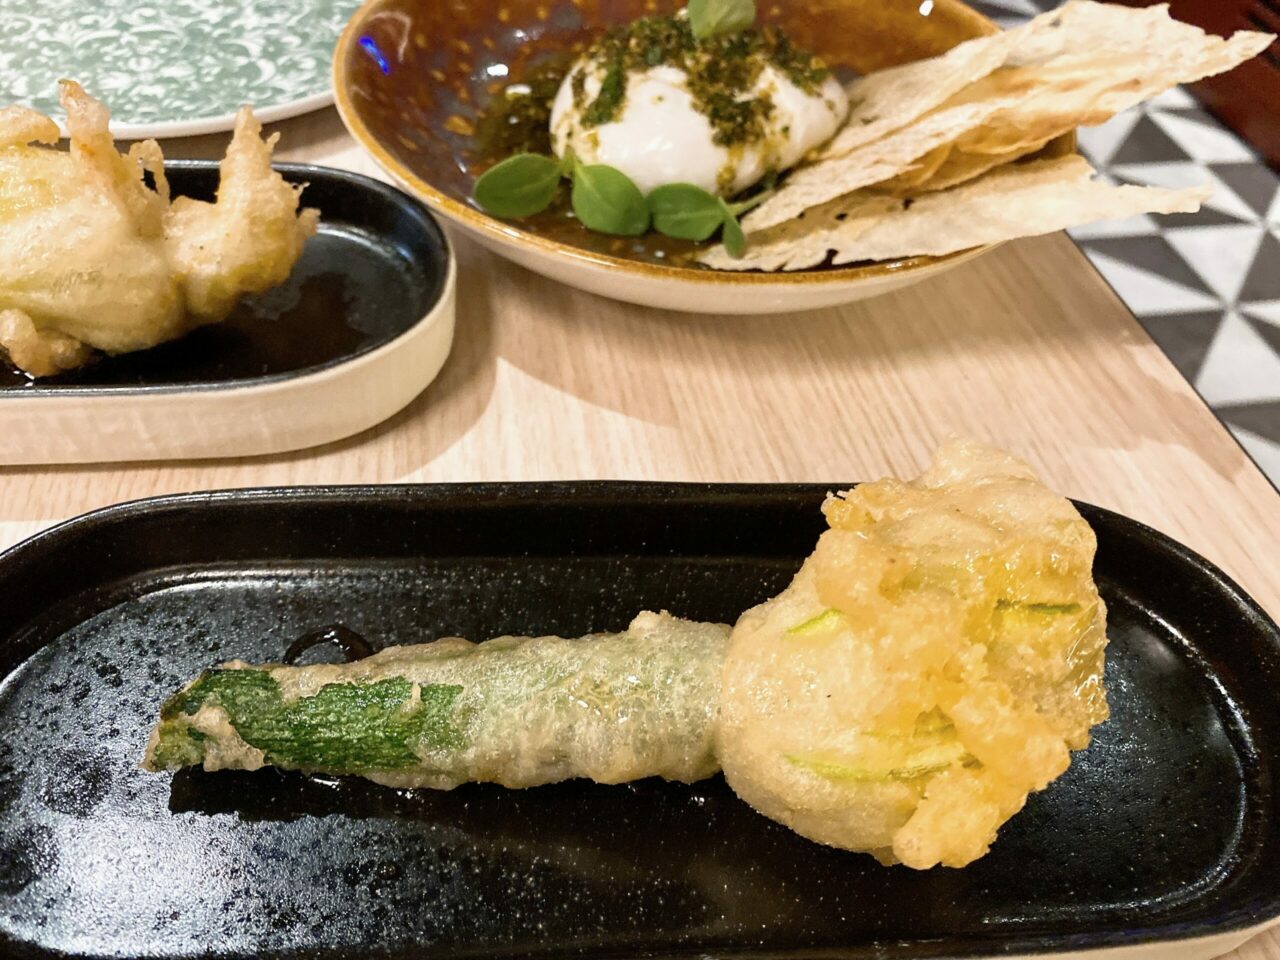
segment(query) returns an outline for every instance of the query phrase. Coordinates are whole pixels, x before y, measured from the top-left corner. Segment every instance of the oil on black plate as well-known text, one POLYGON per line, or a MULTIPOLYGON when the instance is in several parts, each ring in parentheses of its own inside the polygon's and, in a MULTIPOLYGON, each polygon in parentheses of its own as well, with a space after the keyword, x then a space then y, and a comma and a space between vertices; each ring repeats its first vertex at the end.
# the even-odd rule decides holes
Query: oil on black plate
POLYGON ((991 855, 963 870, 914 872, 815 845, 754 814, 717 778, 691 786, 648 781, 613 788, 577 782, 517 792, 476 784, 449 793, 392 791, 358 781, 314 779, 278 772, 152 775, 137 769, 149 726, 164 695, 207 664, 234 657, 277 660, 296 635, 339 621, 381 644, 426 641, 442 634, 565 633, 621 628, 639 608, 665 608, 685 617, 726 620, 783 587, 820 532, 822 488, 586 483, 325 489, 196 495, 115 507, 48 532, 0 558, 0 954, 6 957, 613 958, 631 957, 804 958, 966 957, 1130 944, 1242 930, 1280 912, 1276 791, 1280 736, 1280 636, 1275 625, 1214 568, 1151 530, 1097 508, 1081 507, 1100 537, 1097 577, 1112 614, 1108 680, 1114 715, 1070 771, 1005 827, 991 855))

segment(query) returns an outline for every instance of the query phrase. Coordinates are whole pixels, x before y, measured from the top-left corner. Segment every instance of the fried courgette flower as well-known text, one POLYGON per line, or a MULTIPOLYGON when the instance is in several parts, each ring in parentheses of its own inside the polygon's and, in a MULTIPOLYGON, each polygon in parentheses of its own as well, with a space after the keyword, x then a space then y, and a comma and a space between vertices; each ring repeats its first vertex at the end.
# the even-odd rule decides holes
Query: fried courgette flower
POLYGON ((259 125, 248 108, 242 108, 224 161, 216 204, 181 198, 171 203, 160 149, 154 140, 136 144, 125 155, 118 152, 108 131, 109 111, 74 83, 64 80, 61 90, 71 145, 66 152, 39 145, 57 143, 58 131, 52 120, 19 106, 0 110, 0 312, 0 349, 16 366, 37 377, 80 367, 98 351, 114 355, 142 349, 179 337, 195 327, 223 320, 241 296, 266 290, 285 280, 316 227, 318 212, 298 209, 298 188, 288 184, 269 166, 274 137, 263 142, 259 125), (153 174, 156 190, 145 185, 144 170, 153 174))
POLYGON ((525 787, 578 776, 613 783, 650 775, 690 781, 722 769, 730 786, 757 810, 814 840, 915 867, 962 866, 985 854, 1001 825, 1069 766, 1070 752, 1088 745, 1091 727, 1108 716, 1102 681, 1106 613, 1090 575, 1096 538, 1069 501, 1047 490, 1024 463, 977 443, 954 443, 942 449, 929 471, 915 481, 880 480, 826 500, 829 529, 784 593, 743 614, 730 635, 727 627, 643 612, 625 632, 576 639, 506 637, 475 645, 459 640, 392 648, 352 664, 296 667, 235 663, 207 672, 166 701, 146 754, 148 769, 281 767, 361 775, 389 785, 448 787, 473 779, 525 787))
POLYGON ((979 444, 959 442, 944 446, 927 472, 909 484, 888 478, 829 498, 823 507, 830 528, 785 592, 741 616, 726 659, 716 751, 731 787, 757 810, 814 840, 918 868, 964 865, 986 853, 1000 826, 1069 767, 1070 751, 1088 746, 1091 727, 1109 715, 1102 684, 1106 612, 1090 574, 1097 541, 1070 502, 1047 489, 1025 463, 979 444))

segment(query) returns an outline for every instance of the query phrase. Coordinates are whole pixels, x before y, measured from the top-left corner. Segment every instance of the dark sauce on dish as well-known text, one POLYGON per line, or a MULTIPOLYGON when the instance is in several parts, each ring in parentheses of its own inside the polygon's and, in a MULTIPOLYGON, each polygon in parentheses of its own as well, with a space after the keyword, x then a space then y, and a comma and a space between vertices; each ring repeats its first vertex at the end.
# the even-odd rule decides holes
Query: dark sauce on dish
POLYGON ((196 384, 263 377, 318 366, 357 350, 368 338, 367 334, 352 327, 350 313, 340 306, 349 298, 346 278, 336 272, 312 276, 296 286, 297 299, 278 310, 262 309, 261 299, 242 302, 224 322, 197 329, 179 339, 143 351, 112 357, 99 356, 83 367, 55 376, 33 379, 0 358, 0 389, 40 390, 59 387, 132 387, 163 384, 196 384))
POLYGON ((475 140, 478 155, 495 162, 517 153, 525 152, 549 155, 552 151, 549 127, 552 103, 574 59, 574 53, 565 51, 546 58, 531 67, 522 78, 515 79, 500 88, 477 118, 475 140))
POLYGON ((420 283, 400 254, 385 248, 357 229, 328 224, 308 244, 301 260, 285 283, 263 294, 243 299, 224 322, 197 329, 176 340, 143 351, 112 357, 100 357, 84 367, 56 376, 33 379, 0 357, 0 391, 55 392, 61 388, 199 387, 287 374, 323 366, 376 346, 400 332, 405 305, 421 298, 420 283))
POLYGON ((321 662, 326 663, 345 662, 350 663, 374 655, 375 649, 363 635, 341 623, 335 623, 305 633, 291 642, 282 658, 282 662, 287 665, 297 665, 308 652, 319 647, 326 656, 322 659, 309 659, 309 663, 321 662))

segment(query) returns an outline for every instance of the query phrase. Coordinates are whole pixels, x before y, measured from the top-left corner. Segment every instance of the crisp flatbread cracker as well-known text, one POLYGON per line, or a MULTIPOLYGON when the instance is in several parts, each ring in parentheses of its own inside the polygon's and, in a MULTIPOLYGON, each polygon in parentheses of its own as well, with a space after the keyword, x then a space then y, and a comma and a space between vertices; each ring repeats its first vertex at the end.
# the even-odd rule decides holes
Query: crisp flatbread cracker
POLYGON ((1263 51, 1275 38, 1270 34, 1242 31, 1227 39, 1201 34, 1195 37, 1179 29, 1166 38, 1165 45, 1124 52, 1103 50, 1065 56, 1045 65, 1031 65, 999 70, 974 84, 965 95, 978 94, 979 99, 1009 99, 1010 92, 1021 88, 1025 94, 958 139, 958 147, 969 152, 1008 152, 1018 146, 1054 138, 1079 126, 1093 126, 1176 85, 1224 72, 1263 51))
POLYGON ((846 242, 853 242, 883 220, 901 214, 905 208, 905 199, 886 194, 863 190, 840 197, 805 212, 802 218, 790 220, 761 233, 752 235, 744 257, 734 259, 721 243, 698 256, 698 261, 719 270, 796 270, 822 263, 831 253, 831 238, 837 234, 846 242))
MULTIPOLYGON (((1167 5, 1137 9, 1083 0, 1075 0, 1004 35, 1015 39, 998 68, 970 82, 924 114, 876 140, 842 153, 850 126, 837 135, 820 160, 792 171, 776 194, 753 211, 742 224, 749 233, 765 230, 849 191, 905 175, 907 183, 925 155, 937 152, 947 141, 947 131, 960 152, 998 154, 1013 159, 1078 126, 1099 124, 1118 112, 1174 86, 1225 71, 1262 51, 1274 38, 1268 34, 1242 31, 1225 40, 1169 17, 1167 5), (896 165, 899 169, 876 178, 896 165)), ((953 70, 945 56, 915 64, 912 82, 920 85, 931 69, 949 76, 953 70)), ((856 104, 849 124, 859 121, 856 104)), ((982 163, 971 168, 981 173, 982 163)))
POLYGON ((933 179, 944 166, 948 164, 955 150, 954 141, 944 144, 914 161, 911 167, 891 179, 877 182, 877 189, 907 197, 933 179))
POLYGON ((876 190, 903 197, 946 189, 974 179, 988 171, 1012 162, 1037 151, 1046 145, 1047 141, 1032 141, 1001 153, 970 153, 960 149, 954 144, 947 145, 945 159, 923 176, 913 172, 874 185, 876 190))
POLYGON ((779 191, 746 216, 741 226, 748 232, 759 232, 794 218, 803 211, 860 188, 891 179, 914 169, 919 164, 927 165, 925 158, 931 153, 956 141, 962 133, 976 128, 1000 110, 1013 105, 1012 98, 962 104, 933 111, 916 122, 885 137, 867 144, 842 157, 821 160, 793 170, 779 191))
POLYGON ((911 62, 860 77, 845 87, 851 107, 848 121, 822 151, 822 158, 842 156, 912 122, 941 104, 970 84, 993 71, 1007 61, 1020 39, 1032 29, 1035 22, 1047 23, 1047 17, 1040 17, 1017 28, 963 42, 938 57, 911 62))
POLYGON ((1106 56, 1112 52, 1133 57, 1155 54, 1171 64, 1199 61, 1231 45, 1232 40, 1205 34, 1199 27, 1170 17, 1168 3, 1139 7, 1085 0, 1070 0, 1043 16, 1042 28, 1025 33, 1004 66, 1015 67, 1082 55, 1106 56))
POLYGON ((1004 166, 958 187, 899 202, 897 207, 873 208, 874 194, 852 199, 844 218, 833 224, 831 216, 806 217, 807 232, 798 234, 793 223, 777 234, 767 234, 749 246, 745 256, 734 260, 720 245, 706 253, 700 261, 718 269, 749 270, 803 269, 824 262, 830 255, 832 264, 893 259, 921 255, 942 255, 1020 237, 1040 235, 1099 220, 1124 218, 1142 213, 1194 212, 1211 193, 1209 186, 1175 190, 1129 186, 1112 186, 1093 178, 1094 171, 1082 157, 1072 156, 1004 166))

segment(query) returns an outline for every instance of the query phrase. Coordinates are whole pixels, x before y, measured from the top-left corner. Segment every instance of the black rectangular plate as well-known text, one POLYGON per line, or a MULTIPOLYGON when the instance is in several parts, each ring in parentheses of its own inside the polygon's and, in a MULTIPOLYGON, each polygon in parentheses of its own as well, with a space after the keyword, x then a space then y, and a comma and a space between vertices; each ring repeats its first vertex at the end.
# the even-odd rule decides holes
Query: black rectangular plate
POLYGON ((625 957, 846 958, 964 957, 1122 945, 1246 929, 1280 912, 1275 758, 1280 757, 1280 641, 1275 624, 1214 567, 1152 530, 1095 507, 1080 507, 1099 535, 1097 577, 1111 612, 1107 681, 1114 715, 1070 770, 1004 828, 990 855, 965 869, 917 872, 816 845, 753 813, 717 777, 692 786, 651 781, 613 787, 576 782, 518 792, 477 784, 449 792, 407 792, 278 772, 148 775, 136 767, 161 698, 206 665, 229 658, 278 659, 292 637, 340 621, 382 644, 426 641, 443 634, 562 633, 621 628, 642 607, 724 622, 783 587, 820 533, 823 487, 553 483, 285 490, 192 495, 108 508, 41 535, 0 557, 0 957, 621 958, 625 957))
MULTIPOLYGON (((393 340, 422 320, 440 300, 448 270, 449 245, 439 225, 419 202, 398 189, 359 174, 318 166, 285 163, 274 166, 289 183, 306 184, 301 204, 321 211, 319 231, 308 243, 286 282, 264 294, 243 299, 224 322, 195 330, 180 339, 141 352, 104 358, 71 373, 33 380, 0 358, 0 396, 17 393, 99 396, 127 393, 255 386, 321 370, 347 361, 393 340)), ((218 165, 215 161, 173 160, 164 165, 174 195, 212 201, 218 184, 218 165)))

